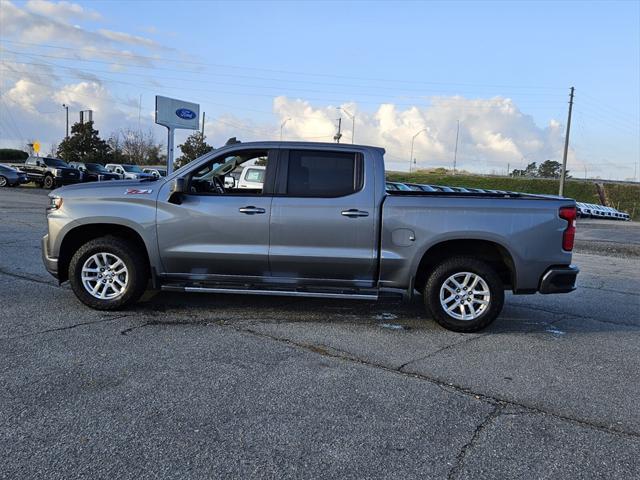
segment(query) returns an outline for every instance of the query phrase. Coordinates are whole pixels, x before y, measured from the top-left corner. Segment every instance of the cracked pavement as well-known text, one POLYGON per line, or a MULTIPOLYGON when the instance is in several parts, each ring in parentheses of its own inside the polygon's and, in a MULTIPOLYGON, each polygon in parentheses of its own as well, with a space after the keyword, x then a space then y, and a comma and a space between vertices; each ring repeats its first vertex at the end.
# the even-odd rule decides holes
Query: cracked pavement
MULTIPOLYGON (((0 189, 0 398, 0 478, 444 478, 640 478, 640 269, 640 257, 593 254, 593 248, 574 256, 582 270, 579 289, 570 295, 507 296, 503 316, 487 330, 474 335, 444 331, 425 314, 419 301, 407 304, 387 300, 379 303, 149 292, 137 307, 121 312, 97 312, 80 305, 66 284, 60 287, 43 269, 38 245, 45 228, 45 193, 37 189, 0 189)), ((597 225, 597 239, 616 238, 616 226, 597 225)), ((583 242, 591 237, 586 223, 583 242)), ((638 225, 624 224, 627 232, 638 225)))

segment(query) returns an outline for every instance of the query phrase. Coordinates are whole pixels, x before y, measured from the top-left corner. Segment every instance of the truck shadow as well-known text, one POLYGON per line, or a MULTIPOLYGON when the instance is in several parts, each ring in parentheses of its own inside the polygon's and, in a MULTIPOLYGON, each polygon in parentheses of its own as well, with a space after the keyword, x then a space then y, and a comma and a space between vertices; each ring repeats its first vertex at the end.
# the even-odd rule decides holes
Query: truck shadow
MULTIPOLYGON (((355 324, 376 326, 398 333, 413 331, 447 331, 436 323, 426 310, 421 298, 417 297, 409 301, 383 299, 376 302, 356 300, 328 299, 317 299, 226 294, 207 294, 162 292, 147 294, 133 310, 158 317, 158 324, 175 316, 193 318, 193 323, 212 322, 290 323, 355 324)), ((511 304, 507 298, 503 312, 492 325, 478 333, 507 334, 536 334, 543 332, 559 338, 567 334, 564 325, 576 320, 581 320, 581 332, 640 332, 640 326, 632 323, 605 321, 573 315, 551 309, 540 308, 539 304, 511 304)))

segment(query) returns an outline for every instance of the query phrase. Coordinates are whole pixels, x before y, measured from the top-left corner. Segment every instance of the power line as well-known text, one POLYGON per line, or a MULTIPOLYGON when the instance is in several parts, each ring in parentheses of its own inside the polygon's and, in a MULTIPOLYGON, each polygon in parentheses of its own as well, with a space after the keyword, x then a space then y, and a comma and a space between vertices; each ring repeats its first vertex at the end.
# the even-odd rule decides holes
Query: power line
MULTIPOLYGON (((91 49, 87 53, 101 53, 109 55, 145 59, 155 62, 159 61, 204 66, 209 66, 217 68, 230 68, 235 69, 278 73, 290 75, 311 76, 348 79, 399 83, 421 85, 466 86, 497 88, 515 88, 559 90, 562 87, 534 85, 482 84, 447 82, 411 81, 403 79, 377 78, 342 75, 314 72, 304 72, 287 70, 271 69, 224 64, 175 59, 155 56, 147 56, 109 50, 91 49)), ((22 42, 2 39, 1 42, 48 48, 54 48, 74 51, 78 51, 78 48, 65 47, 57 45, 38 43, 22 42)))
MULTIPOLYGON (((333 84, 325 82, 319 82, 240 75, 221 72, 215 72, 216 77, 224 76, 234 78, 243 78, 262 82, 267 81, 280 82, 285 84, 296 83, 337 86, 357 89, 360 96, 379 97, 384 96, 376 93, 363 93, 362 89, 388 90, 395 92, 420 92, 419 96, 402 93, 384 98, 410 98, 425 100, 425 95, 433 96, 444 95, 443 91, 426 91, 422 89, 409 89, 399 90, 397 86, 392 87, 350 84, 333 84)), ((263 88, 295 90, 305 92, 325 93, 349 96, 350 92, 330 91, 278 85, 252 84, 243 84, 214 81, 208 79, 208 83, 222 85, 243 86, 253 88, 263 88)), ((49 58, 57 60, 94 63, 113 66, 133 67, 131 65, 99 60, 81 59, 15 51, 11 50, 4 51, 18 55, 23 55, 31 57, 49 58)), ((145 76, 140 72, 116 72, 92 69, 72 67, 49 62, 52 66, 80 71, 93 72, 97 73, 136 76, 145 76)), ((545 100, 538 100, 537 103, 558 103, 551 98, 555 96, 559 98, 559 94, 526 92, 522 92, 515 95, 537 96, 544 96, 545 100)), ((191 77, 165 77, 164 79, 201 83, 202 80, 191 77)), ((180 70, 146 66, 142 67, 134 66, 134 68, 146 68, 154 70, 162 70, 175 72, 180 70)), ((455 94, 477 95, 479 93, 456 89, 455 94)), ((32 63, 12 60, 15 64, 39 65, 32 63)), ((192 72, 197 75, 207 75, 207 72, 192 72)), ((500 96, 508 97, 513 96, 504 93, 500 96)))

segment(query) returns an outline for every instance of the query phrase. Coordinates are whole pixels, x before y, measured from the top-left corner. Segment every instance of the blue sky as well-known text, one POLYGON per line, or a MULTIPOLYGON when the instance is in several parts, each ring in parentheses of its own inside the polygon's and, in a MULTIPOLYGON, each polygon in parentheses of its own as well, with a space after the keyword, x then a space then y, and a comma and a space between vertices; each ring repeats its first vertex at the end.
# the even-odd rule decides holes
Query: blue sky
MULTIPOLYGON (((288 118, 284 137, 330 140, 339 105, 356 114, 355 141, 380 144, 388 149, 391 167, 407 169, 410 137, 422 128, 430 130, 416 138, 416 161, 423 167, 448 166, 457 119, 461 121, 461 164, 467 170, 489 172, 561 156, 569 86, 577 87, 569 169, 576 175, 629 178, 636 174, 640 148, 640 2, 140 2, 100 1, 62 4, 29 2, 2 2, 3 26, 17 15, 21 22, 36 22, 40 30, 26 37, 23 30, 2 29, 2 61, 18 63, 23 70, 2 81, 3 90, 1 143, 16 143, 22 137, 42 136, 44 141, 54 142, 58 119, 53 104, 31 100, 36 111, 53 113, 29 116, 15 104, 32 93, 26 88, 12 90, 28 69, 50 69, 59 78, 49 86, 53 99, 66 98, 76 109, 95 108, 98 126, 105 135, 125 124, 137 128, 138 101, 142 94, 142 125, 163 139, 163 128, 152 125, 153 95, 162 94, 199 102, 209 118, 205 131, 214 145, 233 135, 246 140, 278 136, 280 124, 288 118), (42 24, 48 19, 76 26, 89 33, 107 30, 106 37, 94 42, 58 33, 42 24), (104 96, 102 103, 90 99, 104 96)), ((350 139, 351 121, 342 113, 346 139, 350 139)))

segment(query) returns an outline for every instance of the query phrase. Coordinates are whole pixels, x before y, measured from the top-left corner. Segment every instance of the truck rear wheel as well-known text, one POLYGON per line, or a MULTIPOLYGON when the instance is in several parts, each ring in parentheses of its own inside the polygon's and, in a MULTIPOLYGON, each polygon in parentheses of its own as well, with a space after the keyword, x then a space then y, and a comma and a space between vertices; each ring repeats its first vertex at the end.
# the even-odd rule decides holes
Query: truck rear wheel
POLYGON ((116 310, 133 303, 137 301, 144 292, 148 281, 148 270, 144 255, 134 243, 122 238, 114 236, 105 236, 91 240, 80 247, 71 258, 68 275, 71 286, 78 299, 90 307, 99 310, 116 310))
POLYGON ((427 282, 424 292, 424 301, 436 321, 445 328, 457 332, 474 332, 485 328, 495 320, 502 310, 504 302, 504 287, 497 273, 488 263, 474 258, 461 256, 449 258, 441 263, 434 269, 427 282))

